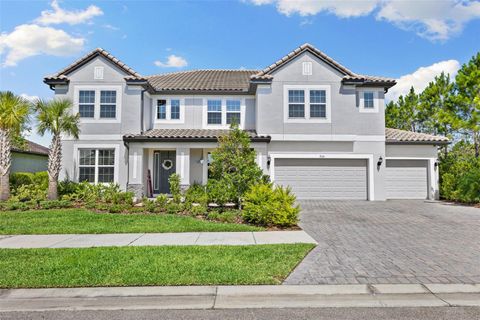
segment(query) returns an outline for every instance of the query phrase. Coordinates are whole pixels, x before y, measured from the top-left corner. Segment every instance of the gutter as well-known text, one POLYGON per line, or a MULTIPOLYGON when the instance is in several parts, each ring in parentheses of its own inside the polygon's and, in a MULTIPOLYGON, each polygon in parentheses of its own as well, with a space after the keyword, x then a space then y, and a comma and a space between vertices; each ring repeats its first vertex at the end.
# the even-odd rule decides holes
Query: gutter
MULTIPOLYGON (((133 137, 124 136, 123 139, 124 143, 127 142, 218 142, 218 137, 147 137, 143 136, 133 137)), ((268 136, 266 137, 254 137, 250 138, 251 142, 264 142, 269 143, 272 137, 268 136)))
POLYGON ((406 141, 390 140, 386 140, 386 142, 384 143, 391 145, 447 145, 451 143, 450 141, 406 141))

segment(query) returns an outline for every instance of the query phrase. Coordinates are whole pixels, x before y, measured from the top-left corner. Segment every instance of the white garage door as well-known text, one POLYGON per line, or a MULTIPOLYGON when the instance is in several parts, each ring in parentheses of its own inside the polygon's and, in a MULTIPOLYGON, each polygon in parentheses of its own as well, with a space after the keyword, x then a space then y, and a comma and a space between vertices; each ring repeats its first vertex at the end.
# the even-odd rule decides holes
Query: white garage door
POLYGON ((428 191, 428 182, 427 169, 428 161, 424 160, 386 160, 386 195, 387 199, 427 199, 428 191))
POLYGON ((275 166, 274 179, 276 184, 286 186, 290 186, 298 199, 356 199, 367 200, 367 160, 335 159, 275 159, 275 166))

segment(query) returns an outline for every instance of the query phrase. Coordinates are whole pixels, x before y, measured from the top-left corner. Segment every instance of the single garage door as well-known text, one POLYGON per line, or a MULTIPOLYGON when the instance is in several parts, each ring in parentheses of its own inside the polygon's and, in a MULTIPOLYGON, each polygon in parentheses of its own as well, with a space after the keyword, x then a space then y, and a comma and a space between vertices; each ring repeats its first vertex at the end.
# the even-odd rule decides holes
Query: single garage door
POLYGON ((275 183, 284 186, 290 186, 298 199, 356 199, 367 200, 367 161, 354 159, 275 159, 275 171, 274 173, 275 183))
POLYGON ((387 199, 427 199, 428 193, 428 160, 386 160, 386 195, 387 199))

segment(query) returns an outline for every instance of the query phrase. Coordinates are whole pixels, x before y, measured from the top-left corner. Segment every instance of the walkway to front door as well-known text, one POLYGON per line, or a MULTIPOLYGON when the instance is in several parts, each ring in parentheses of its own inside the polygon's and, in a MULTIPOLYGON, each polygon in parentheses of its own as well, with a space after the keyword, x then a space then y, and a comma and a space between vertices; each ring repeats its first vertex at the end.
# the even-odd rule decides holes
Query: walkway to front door
POLYGON ((164 193, 170 193, 169 181, 168 180, 171 174, 176 173, 176 162, 175 164, 176 156, 176 151, 154 151, 154 161, 153 184, 153 190, 155 194, 164 193))

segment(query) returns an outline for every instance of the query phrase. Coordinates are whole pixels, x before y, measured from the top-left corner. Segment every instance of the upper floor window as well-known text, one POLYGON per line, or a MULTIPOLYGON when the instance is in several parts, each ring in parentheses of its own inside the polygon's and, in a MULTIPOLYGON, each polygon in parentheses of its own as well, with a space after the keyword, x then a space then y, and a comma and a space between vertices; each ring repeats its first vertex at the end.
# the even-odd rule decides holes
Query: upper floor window
POLYGON ((289 90, 288 93, 288 114, 289 118, 304 118, 305 116, 305 91, 303 90, 289 90))
POLYGON ((94 118, 95 102, 95 91, 91 90, 80 90, 79 93, 79 110, 80 117, 85 118, 94 118))
POLYGON ((331 109, 330 102, 330 85, 284 85, 284 122, 299 123, 331 123, 331 118, 330 113, 331 109))
POLYGON ((363 94, 364 100, 364 108, 369 109, 373 109, 374 107, 374 93, 372 92, 367 92, 366 90, 363 94))
POLYGON ((207 123, 210 124, 222 124, 222 100, 208 100, 207 105, 207 123))
POLYGON ((157 119, 166 119, 167 112, 166 111, 166 100, 157 100, 157 119))
POLYGON ((241 117, 241 104, 240 100, 226 100, 226 124, 230 124, 234 123, 240 125, 241 117))
POLYGON ((100 96, 100 118, 116 118, 116 91, 112 90, 104 91, 102 89, 100 96))
POLYGON ((180 119, 180 100, 176 99, 175 100, 171 100, 171 119, 180 119))
POLYGON ((75 103, 74 108, 74 113, 78 112, 82 122, 88 123, 103 122, 115 122, 117 123, 121 121, 121 86, 110 86, 100 85, 96 86, 78 85, 74 87, 74 99, 75 103))
POLYGON ((326 91, 324 90, 310 90, 310 117, 313 118, 326 118, 326 91))
POLYGON ((79 182, 86 181, 92 183, 110 183, 114 182, 115 164, 115 149, 79 149, 79 182))

